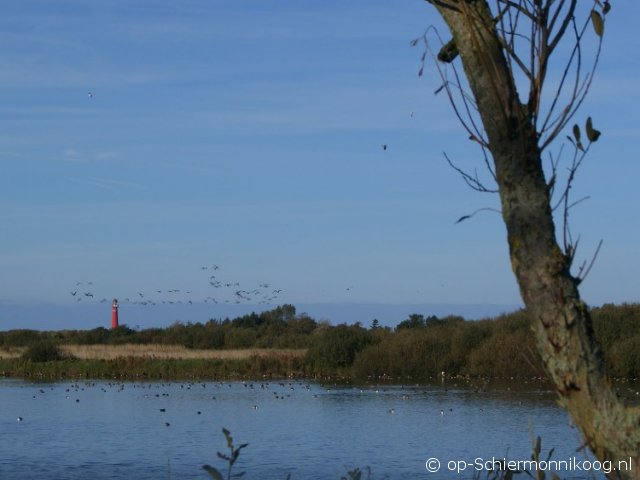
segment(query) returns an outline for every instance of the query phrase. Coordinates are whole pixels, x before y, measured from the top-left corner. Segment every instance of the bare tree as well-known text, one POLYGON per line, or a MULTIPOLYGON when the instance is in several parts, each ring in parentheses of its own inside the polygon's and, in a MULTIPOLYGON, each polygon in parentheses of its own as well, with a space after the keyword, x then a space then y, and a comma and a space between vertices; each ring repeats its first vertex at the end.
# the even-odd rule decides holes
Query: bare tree
POLYGON ((602 355, 594 339, 588 306, 580 299, 578 287, 591 266, 585 263, 572 273, 577 241, 572 237, 568 219, 570 210, 576 202, 569 198, 575 174, 591 145, 601 136, 589 117, 583 126, 569 125, 588 92, 599 57, 609 2, 596 0, 427 0, 441 15, 453 38, 440 44, 437 53, 430 48, 429 31, 425 34, 423 62, 431 52, 443 82, 439 91, 445 91, 470 140, 480 145, 491 186, 476 174, 467 173, 450 162, 472 188, 485 192, 497 192, 500 198, 502 214, 507 230, 511 264, 530 318, 538 349, 548 374, 557 389, 561 403, 567 408, 584 437, 585 443, 600 461, 632 461, 632 465, 619 464, 624 470, 611 473, 611 478, 640 479, 640 411, 625 405, 615 394, 606 375, 602 355), (549 147, 566 129, 573 154, 565 177, 560 181, 559 160, 562 148, 553 156, 549 147), (548 152, 550 161, 545 171, 542 152, 548 152), (563 226, 556 230, 554 212, 563 226))

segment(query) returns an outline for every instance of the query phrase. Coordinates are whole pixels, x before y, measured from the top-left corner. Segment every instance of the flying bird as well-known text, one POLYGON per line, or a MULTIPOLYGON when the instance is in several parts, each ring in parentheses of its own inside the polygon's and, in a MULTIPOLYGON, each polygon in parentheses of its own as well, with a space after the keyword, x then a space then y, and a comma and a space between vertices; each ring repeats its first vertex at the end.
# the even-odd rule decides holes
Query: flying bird
POLYGON ((386 144, 382 144, 382 148, 385 152, 388 148, 388 145, 386 144))

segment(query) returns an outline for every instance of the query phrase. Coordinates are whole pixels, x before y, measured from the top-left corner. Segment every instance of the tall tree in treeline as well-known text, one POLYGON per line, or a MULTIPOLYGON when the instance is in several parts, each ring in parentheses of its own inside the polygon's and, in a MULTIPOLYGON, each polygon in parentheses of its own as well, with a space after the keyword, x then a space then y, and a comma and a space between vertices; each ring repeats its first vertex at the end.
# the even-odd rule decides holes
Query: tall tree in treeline
POLYGON ((624 404, 613 391, 606 374, 602 355, 594 339, 588 306, 581 300, 578 288, 591 265, 586 262, 572 272, 578 242, 572 237, 568 220, 571 207, 577 202, 569 197, 575 174, 590 147, 601 136, 590 117, 572 126, 571 122, 589 90, 600 54, 609 2, 601 0, 425 0, 437 9, 449 30, 452 40, 439 42, 437 50, 432 48, 434 29, 425 32, 423 62, 431 56, 443 81, 439 91, 446 92, 470 140, 479 145, 491 184, 449 162, 475 190, 499 193, 503 220, 506 226, 511 263, 528 313, 538 349, 549 377, 555 385, 560 399, 583 434, 585 442, 599 460, 633 460, 631 470, 612 473, 611 478, 640 479, 640 411, 624 404), (561 159, 562 148, 549 148, 559 136, 568 141, 569 159, 561 159), (560 162, 568 162, 567 175, 561 175, 560 162), (548 162, 545 169, 543 151, 548 162))

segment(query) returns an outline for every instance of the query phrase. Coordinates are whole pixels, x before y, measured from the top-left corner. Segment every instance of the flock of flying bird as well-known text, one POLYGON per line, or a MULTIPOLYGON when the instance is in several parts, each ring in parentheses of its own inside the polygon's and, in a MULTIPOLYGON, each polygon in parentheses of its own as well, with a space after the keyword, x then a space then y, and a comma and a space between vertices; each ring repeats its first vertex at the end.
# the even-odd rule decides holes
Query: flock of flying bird
MULTIPOLYGON (((203 299, 202 302, 216 304, 220 303, 231 304, 237 304, 253 302, 260 304, 269 304, 277 299, 283 290, 278 288, 273 288, 267 283, 261 283, 247 290, 240 287, 240 283, 222 280, 215 274, 211 274, 208 280, 211 287, 215 289, 225 289, 230 290, 214 296, 210 295, 203 299)), ((163 290, 159 289, 152 292, 138 292, 123 299, 125 303, 146 306, 153 306, 159 304, 193 304, 194 300, 190 297, 186 297, 180 294, 190 295, 192 291, 172 288, 163 290)), ((93 281, 76 282, 75 288, 69 292, 78 302, 87 301, 95 301, 95 296, 93 292, 93 281)), ((200 270, 216 272, 221 267, 217 265, 202 266, 200 270)), ((95 94, 91 91, 87 91, 87 97, 92 100, 95 94)), ((387 143, 380 145, 385 152, 388 148, 387 143)), ((108 298, 104 297, 98 302, 103 303, 108 302, 108 298)), ((350 291, 352 287, 347 287, 345 291, 350 291)), ((414 117, 413 110, 409 116, 414 117)))
MULTIPOLYGON (((240 282, 227 280, 219 274, 220 266, 215 265, 199 267, 201 272, 207 275, 208 287, 214 291, 201 300, 194 299, 195 295, 191 289, 180 289, 176 288, 158 289, 151 291, 138 291, 118 300, 128 304, 144 306, 183 304, 191 305, 198 302, 214 304, 238 304, 247 303, 270 304, 278 299, 283 290, 279 288, 275 288, 268 283, 260 283, 250 288, 243 288, 240 282)), ((78 302, 97 301, 104 303, 110 301, 105 297, 97 300, 94 291, 94 281, 78 281, 69 293, 78 302)))

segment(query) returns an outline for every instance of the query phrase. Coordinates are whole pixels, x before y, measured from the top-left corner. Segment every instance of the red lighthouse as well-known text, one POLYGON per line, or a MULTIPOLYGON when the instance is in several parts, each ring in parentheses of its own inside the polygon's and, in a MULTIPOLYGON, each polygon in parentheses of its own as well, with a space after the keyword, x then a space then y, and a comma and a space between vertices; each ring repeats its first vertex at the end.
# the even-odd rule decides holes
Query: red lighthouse
POLYGON ((114 329, 118 327, 118 303, 117 299, 114 298, 112 304, 112 311, 111 328, 114 329))

